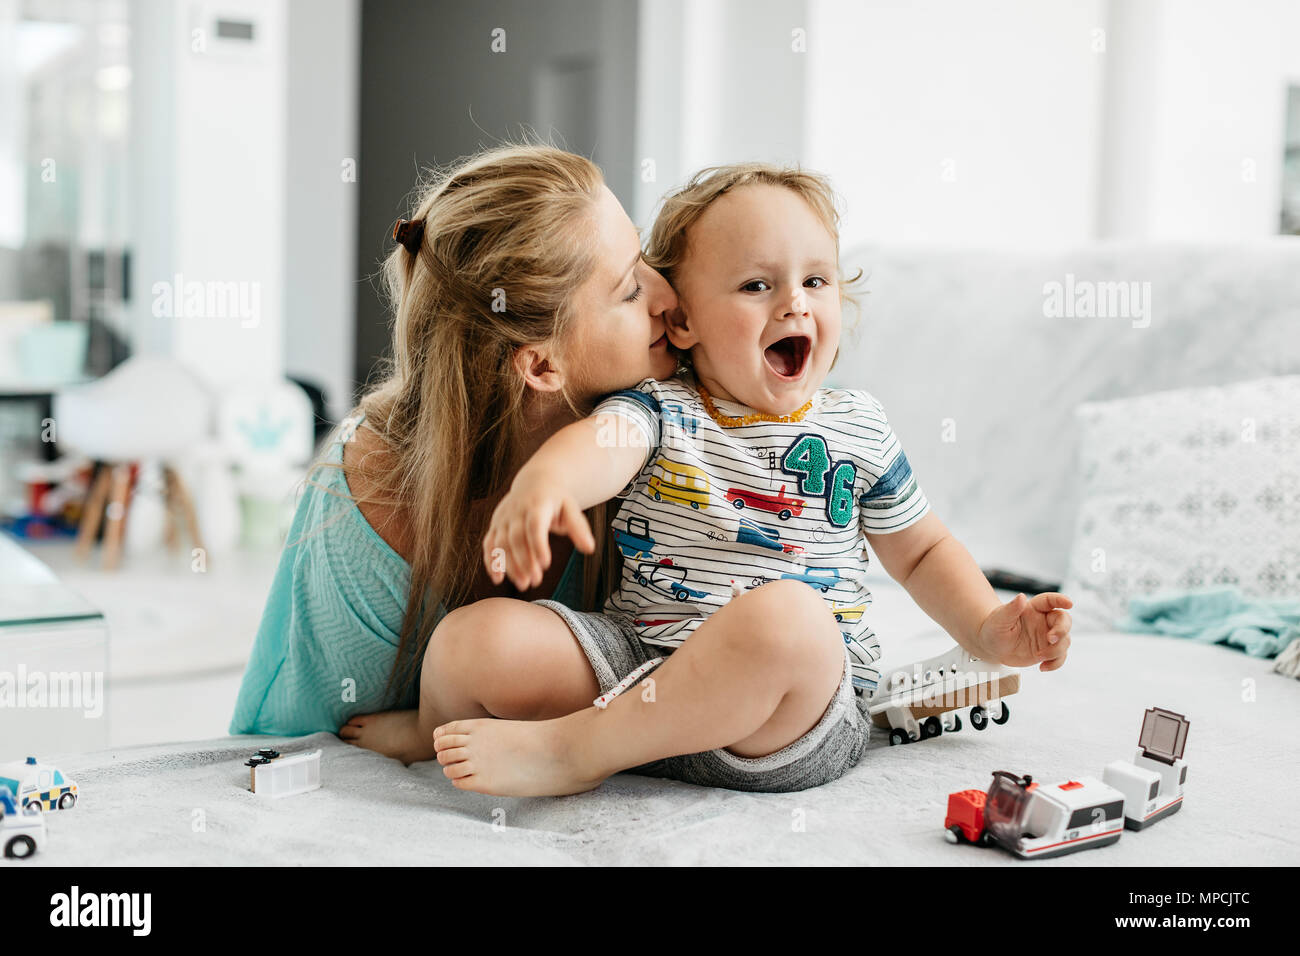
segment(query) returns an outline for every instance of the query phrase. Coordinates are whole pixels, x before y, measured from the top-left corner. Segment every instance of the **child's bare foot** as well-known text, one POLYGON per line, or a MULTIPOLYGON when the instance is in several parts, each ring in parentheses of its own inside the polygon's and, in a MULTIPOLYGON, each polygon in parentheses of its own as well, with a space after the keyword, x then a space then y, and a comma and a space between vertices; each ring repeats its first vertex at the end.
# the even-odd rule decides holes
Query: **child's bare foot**
POLYGON ((345 741, 377 752, 407 764, 434 759, 436 755, 433 740, 421 734, 418 725, 418 710, 413 709, 353 716, 338 732, 338 736, 345 741))
POLYGON ((488 718, 453 721, 434 729, 434 740, 438 760, 444 767, 444 772, 459 789, 506 796, 546 796, 576 793, 596 788, 605 778, 578 766, 566 732, 568 718, 539 721, 516 721, 488 718))

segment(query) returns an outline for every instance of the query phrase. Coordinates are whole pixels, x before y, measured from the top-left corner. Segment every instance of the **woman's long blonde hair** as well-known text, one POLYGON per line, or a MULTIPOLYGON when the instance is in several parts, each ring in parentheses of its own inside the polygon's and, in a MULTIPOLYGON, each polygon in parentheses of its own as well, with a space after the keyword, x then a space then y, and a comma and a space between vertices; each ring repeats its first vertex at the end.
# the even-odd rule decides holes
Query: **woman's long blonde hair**
MULTIPOLYGON (((357 499, 402 508, 412 546, 410 591, 396 657, 385 693, 397 707, 412 689, 440 604, 448 611, 468 602, 482 559, 482 529, 470 521, 469 502, 504 491, 526 434, 525 403, 527 387, 512 358, 518 346, 560 341, 572 324, 572 295, 595 266, 594 211, 603 176, 586 158, 550 146, 512 144, 483 151, 451 170, 435 171, 420 184, 410 219, 424 223, 418 253, 397 244, 382 265, 383 286, 394 311, 392 356, 386 362, 384 379, 364 395, 356 409, 380 439, 382 454, 361 456, 354 465, 377 493, 357 499)), ((614 555, 601 505, 587 512, 599 546, 596 557, 585 562, 583 606, 591 609, 612 584, 614 555)), ((586 413, 565 390, 562 395, 576 418, 586 413)))

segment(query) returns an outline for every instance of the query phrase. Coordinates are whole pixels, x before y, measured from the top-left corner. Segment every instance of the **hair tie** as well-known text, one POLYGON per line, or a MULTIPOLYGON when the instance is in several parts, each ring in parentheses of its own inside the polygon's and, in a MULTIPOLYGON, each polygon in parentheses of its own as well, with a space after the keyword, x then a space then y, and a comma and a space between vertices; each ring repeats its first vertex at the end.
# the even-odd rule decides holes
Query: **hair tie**
POLYGON ((400 243, 413 255, 417 255, 421 245, 424 229, 424 220, 418 219, 413 221, 399 218, 393 227, 392 236, 394 240, 400 243))

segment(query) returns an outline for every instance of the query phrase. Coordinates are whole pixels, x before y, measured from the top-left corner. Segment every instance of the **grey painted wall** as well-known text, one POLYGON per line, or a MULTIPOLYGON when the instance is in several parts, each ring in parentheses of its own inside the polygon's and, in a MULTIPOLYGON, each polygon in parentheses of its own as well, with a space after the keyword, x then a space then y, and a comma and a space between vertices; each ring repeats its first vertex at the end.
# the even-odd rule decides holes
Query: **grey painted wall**
POLYGON ((362 0, 362 21, 358 238, 356 252, 358 287, 355 369, 357 382, 364 383, 390 344, 389 317, 378 293, 377 266, 390 247, 389 232, 416 180, 420 166, 449 163, 505 136, 517 139, 528 126, 547 136, 546 122, 562 127, 554 130, 556 143, 590 157, 603 168, 608 184, 629 211, 633 209, 636 170, 634 152, 637 56, 637 0, 564 0, 526 5, 498 0, 470 3, 448 0, 412 4, 390 0, 362 0), (505 29, 506 52, 492 53, 492 30, 505 29))
POLYGON ((289 0, 287 40, 288 73, 287 86, 285 309, 285 374, 315 382, 326 392, 330 416, 336 421, 351 408, 357 288, 355 251, 359 180, 352 175, 357 155, 360 37, 360 0, 289 0))

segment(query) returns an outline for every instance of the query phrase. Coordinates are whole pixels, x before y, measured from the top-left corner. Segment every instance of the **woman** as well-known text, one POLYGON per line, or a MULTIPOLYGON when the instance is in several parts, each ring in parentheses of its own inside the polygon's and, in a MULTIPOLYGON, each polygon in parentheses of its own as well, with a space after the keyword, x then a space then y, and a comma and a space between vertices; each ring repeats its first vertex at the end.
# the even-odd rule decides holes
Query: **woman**
MULTIPOLYGON (((667 378, 677 365, 664 333, 664 314, 677 305, 669 284, 643 262, 637 231, 590 160, 546 146, 508 146, 484 152, 423 186, 414 213, 384 265, 385 286, 396 312, 390 373, 337 429, 300 498, 237 701, 230 732, 295 735, 328 730, 401 759, 412 731, 421 661, 434 626, 448 610, 489 597, 554 598, 575 609, 597 609, 616 574, 602 506, 587 516, 599 539, 596 560, 582 561, 567 537, 556 537, 552 571, 529 593, 492 583, 482 565, 480 542, 492 510, 532 451, 554 431, 588 412, 599 397, 650 377, 667 378)), ((518 699, 501 703, 512 714, 554 717, 554 700, 590 700, 599 690, 578 645, 569 641, 516 641, 505 654, 478 647, 479 664, 518 672, 518 699)))

